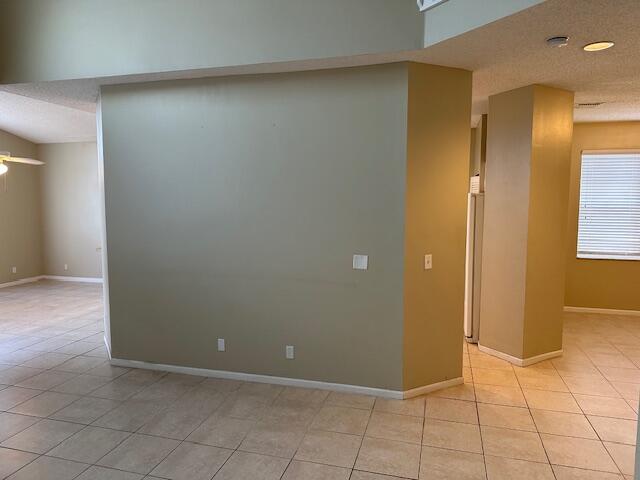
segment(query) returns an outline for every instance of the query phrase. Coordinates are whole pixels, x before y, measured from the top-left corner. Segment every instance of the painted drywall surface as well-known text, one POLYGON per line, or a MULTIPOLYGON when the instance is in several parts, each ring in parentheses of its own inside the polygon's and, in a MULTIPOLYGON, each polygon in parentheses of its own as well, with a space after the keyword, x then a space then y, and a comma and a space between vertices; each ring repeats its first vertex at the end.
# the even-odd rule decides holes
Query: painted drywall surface
MULTIPOLYGON (((41 231, 40 167, 29 165, 10 163, 8 172, 0 178, 0 283, 5 283, 42 274, 41 231), (12 267, 17 267, 17 272, 12 274, 12 267)), ((34 144, 4 131, 0 131, 0 151, 8 151, 15 156, 36 157, 36 148, 34 144)))
POLYGON ((402 389, 403 249, 407 124, 407 66, 402 64, 334 71, 168 82, 103 88, 101 97, 111 338, 113 357, 396 389, 402 389), (369 254, 369 271, 352 270, 352 254, 369 254), (285 360, 285 345, 295 345, 296 360, 285 360), (216 338, 226 338, 227 352, 216 353, 216 338))
POLYGON ((578 123, 574 125, 573 142, 571 157, 571 176, 568 220, 567 267, 565 305, 583 307, 630 310, 640 310, 640 261, 624 261, 577 259, 577 229, 580 191, 581 151, 587 150, 640 149, 640 122, 612 122, 610 123, 578 123))
POLYGON ((38 158, 46 162, 41 172, 43 223, 44 274, 83 277, 101 277, 101 253, 100 208, 98 180, 97 145, 92 142, 82 143, 48 144, 39 145, 37 149, 38 158))
POLYGON ((470 137, 469 121, 471 113, 471 73, 463 70, 411 63, 409 67, 409 89, 406 209, 404 272, 404 359, 403 378, 405 390, 462 376, 462 354, 466 219, 466 195, 468 182, 470 137), (432 254, 433 266, 431 270, 424 270, 424 254, 432 254))
POLYGON ((172 71, 348 56, 353 55, 422 49, 423 37, 423 20, 414 0, 137 0, 133 2, 126 0, 10 0, 0 3, 0 18, 7 19, 0 33, 0 58, 4 58, 0 72, 0 83, 22 83, 39 81, 172 71))
POLYGON ((570 152, 573 121, 573 92, 538 85, 532 85, 490 97, 488 121, 485 208, 483 246, 480 344, 519 358, 528 358, 561 349, 562 342, 562 314, 565 268, 562 258, 565 253, 567 224, 564 216, 568 205, 570 152))
POLYGON ((525 302, 527 243, 532 130, 533 122, 533 88, 523 88, 489 97, 487 144, 486 185, 483 242, 480 344, 519 358, 523 357, 523 340, 524 330, 523 317, 525 302))
POLYGON ((539 85, 534 85, 533 134, 531 152, 530 192, 528 217, 526 289, 524 336, 524 359, 562 349, 562 317, 566 266, 567 224, 566 214, 568 206, 574 96, 573 92, 539 85))
POLYGON ((476 0, 449 0, 425 13, 424 46, 427 47, 495 21, 536 5, 545 0, 484 0, 480 2, 476 0))

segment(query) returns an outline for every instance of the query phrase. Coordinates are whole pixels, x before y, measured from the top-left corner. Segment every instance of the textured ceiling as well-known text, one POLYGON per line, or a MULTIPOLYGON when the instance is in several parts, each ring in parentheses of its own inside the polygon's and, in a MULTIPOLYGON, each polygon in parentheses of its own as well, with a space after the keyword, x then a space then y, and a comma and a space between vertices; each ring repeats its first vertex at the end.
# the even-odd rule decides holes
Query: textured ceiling
POLYGON ((24 85, 0 85, 0 128, 38 143, 95 140, 95 104, 100 84, 135 82, 179 78, 263 73, 330 68, 411 60, 473 70, 473 117, 486 112, 488 96, 534 83, 560 87, 575 91, 577 103, 606 102, 599 107, 575 109, 575 121, 640 120, 640 0, 548 0, 544 3, 419 51, 392 54, 257 65, 101 79, 76 80, 24 85), (614 40, 617 46, 604 52, 586 53, 581 49, 584 44, 599 40, 614 40), (557 35, 570 36, 569 46, 561 48, 548 48, 544 39, 557 35))
POLYGON ((35 143, 54 143, 96 141, 96 126, 95 113, 77 109, 21 95, 0 91, 0 129, 4 130, 35 143))
POLYGON ((474 71, 474 114, 486 113, 487 96, 534 83, 560 87, 576 92, 576 103, 607 102, 600 107, 575 110, 575 121, 640 120, 640 0, 548 0, 543 3, 501 20, 436 45, 419 53, 417 57, 424 62, 461 67, 474 71), (588 53, 581 50, 585 44, 601 40, 616 41, 615 47, 605 51, 588 53), (570 36, 569 46, 552 49, 545 44, 545 39, 557 35, 570 36))

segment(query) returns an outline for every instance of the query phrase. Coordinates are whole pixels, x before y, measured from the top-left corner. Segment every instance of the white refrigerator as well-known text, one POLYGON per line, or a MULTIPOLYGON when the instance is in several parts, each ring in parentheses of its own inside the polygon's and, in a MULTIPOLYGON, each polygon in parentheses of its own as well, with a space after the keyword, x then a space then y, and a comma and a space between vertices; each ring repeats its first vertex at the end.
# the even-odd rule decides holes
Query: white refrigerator
POLYGON ((480 193, 478 177, 471 177, 470 188, 468 195, 467 228, 466 253, 465 280, 464 321, 464 334, 467 341, 473 343, 478 343, 480 324, 480 302, 482 258, 482 244, 484 201, 484 193, 480 193))

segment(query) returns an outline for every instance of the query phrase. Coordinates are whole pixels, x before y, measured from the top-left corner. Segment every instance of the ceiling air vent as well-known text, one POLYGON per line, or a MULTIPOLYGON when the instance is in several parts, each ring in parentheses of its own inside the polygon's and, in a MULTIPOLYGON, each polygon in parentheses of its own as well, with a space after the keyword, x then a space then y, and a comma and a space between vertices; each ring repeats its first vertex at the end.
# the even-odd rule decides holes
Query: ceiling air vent
POLYGON ((579 109, 582 108, 596 108, 604 104, 606 102, 589 102, 585 103, 576 103, 574 106, 579 109))

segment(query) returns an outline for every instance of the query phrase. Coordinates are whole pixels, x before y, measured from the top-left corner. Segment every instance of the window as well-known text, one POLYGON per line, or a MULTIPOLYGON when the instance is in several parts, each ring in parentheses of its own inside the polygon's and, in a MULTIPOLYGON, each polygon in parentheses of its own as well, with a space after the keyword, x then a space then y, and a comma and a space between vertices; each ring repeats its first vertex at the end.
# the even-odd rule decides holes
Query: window
POLYGON ((582 159, 578 231, 577 258, 585 258, 629 260, 640 260, 640 151, 638 152, 583 152, 582 159))

